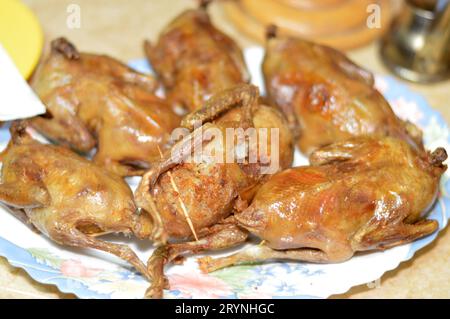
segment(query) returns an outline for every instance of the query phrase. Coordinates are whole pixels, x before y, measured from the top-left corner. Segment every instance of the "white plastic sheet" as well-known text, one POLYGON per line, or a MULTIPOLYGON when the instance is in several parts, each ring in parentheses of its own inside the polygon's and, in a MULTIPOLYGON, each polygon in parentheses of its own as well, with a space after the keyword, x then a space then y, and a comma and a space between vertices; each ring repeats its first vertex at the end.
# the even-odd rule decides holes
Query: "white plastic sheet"
POLYGON ((45 113, 46 110, 44 105, 37 96, 19 72, 8 54, 0 43, 0 121, 6 121, 30 117, 45 113))

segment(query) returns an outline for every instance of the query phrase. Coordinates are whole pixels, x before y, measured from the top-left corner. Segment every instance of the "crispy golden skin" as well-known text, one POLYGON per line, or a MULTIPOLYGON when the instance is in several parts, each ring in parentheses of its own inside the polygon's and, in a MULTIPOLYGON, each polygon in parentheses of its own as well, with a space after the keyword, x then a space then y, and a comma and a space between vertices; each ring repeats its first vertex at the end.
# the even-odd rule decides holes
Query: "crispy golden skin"
MULTIPOLYGON (((291 166, 293 155, 292 137, 286 121, 280 112, 273 108, 259 104, 257 87, 244 84, 227 90, 212 97, 201 110, 189 115, 182 120, 182 125, 192 130, 195 121, 208 122, 195 130, 186 138, 174 146, 161 162, 144 175, 135 195, 137 205, 153 216, 153 220, 158 222, 160 231, 154 239, 163 243, 170 239, 181 239, 192 238, 193 232, 183 211, 184 206, 193 228, 199 239, 194 245, 187 243, 167 244, 156 250, 148 263, 149 272, 153 274, 152 286, 147 292, 147 297, 161 297, 163 288, 166 284, 163 273, 164 265, 176 259, 186 251, 197 250, 215 250, 235 245, 245 240, 247 236, 246 232, 231 224, 229 216, 235 211, 240 211, 246 207, 258 188, 269 175, 263 169, 269 164, 262 161, 262 156, 258 155, 255 162, 251 162, 248 155, 252 150, 260 148, 262 143, 260 131, 257 132, 258 139, 255 144, 250 142, 244 147, 245 142, 236 141, 236 148, 244 151, 243 157, 237 157, 231 162, 222 161, 233 151, 225 147, 226 143, 225 137, 227 128, 279 128, 279 164, 275 172, 291 166), (203 161, 192 161, 195 156, 191 149, 185 150, 192 145, 202 145, 201 153, 203 161), (219 137, 214 132, 222 133, 219 138, 209 138, 207 132, 219 137), (204 157, 211 154, 215 155, 212 159, 204 157)), ((267 155, 272 159, 270 151, 267 155)))
POLYGON ((200 263, 204 271, 211 271, 227 266, 244 262, 254 262, 272 259, 287 259, 323 263, 341 262, 351 258, 358 251, 381 250, 410 242, 433 233, 439 227, 436 220, 424 219, 424 215, 435 201, 441 176, 447 167, 441 163, 448 157, 443 148, 439 148, 432 153, 416 152, 406 143, 398 139, 387 137, 379 139, 368 137, 358 137, 347 141, 336 143, 318 150, 312 154, 310 159, 312 166, 292 168, 275 175, 260 188, 249 208, 234 216, 237 224, 264 240, 264 245, 260 245, 231 256, 214 260, 210 258, 201 259, 200 263))
POLYGON ((343 54, 331 48, 297 38, 279 37, 269 34, 263 66, 267 92, 270 103, 279 107, 287 117, 291 128, 295 134, 298 146, 304 154, 309 154, 316 149, 334 142, 343 141, 354 136, 371 135, 380 137, 387 136, 393 136, 405 140, 418 149, 422 149, 421 131, 412 124, 401 121, 393 112, 389 104, 384 98, 374 87, 374 79, 372 74, 353 63, 343 54))
POLYGON ((158 41, 154 46, 147 41, 145 43, 145 52, 154 69, 164 84, 169 101, 190 111, 201 108, 204 102, 214 94, 241 83, 248 82, 249 77, 241 51, 233 40, 212 25, 205 6, 201 6, 200 8, 186 11, 172 21, 164 30, 160 36, 158 41))
MULTIPOLYGON (((169 170, 176 185, 180 189, 180 193, 174 190, 171 179, 167 173, 162 174, 152 191, 152 195, 155 201, 157 210, 161 215, 166 235, 172 238, 187 238, 193 235, 179 206, 179 197, 184 202, 195 229, 200 231, 216 224, 228 216, 237 205, 242 205, 251 200, 256 188, 266 176, 258 174, 260 169, 259 164, 217 163, 213 161, 206 163, 181 163, 169 170)), ((232 110, 214 122, 214 127, 220 130, 225 137, 225 128, 241 125, 242 109, 237 108, 232 110)), ((285 130, 280 140, 288 144, 280 146, 282 162, 279 169, 290 166, 292 159, 292 142, 290 142, 290 132, 285 130)), ((261 106, 255 113, 254 118, 258 120, 262 117, 266 119, 272 119, 274 124, 285 123, 271 107, 261 106)), ((225 142, 212 141, 203 146, 206 150, 220 149, 225 142)))
POLYGON ((168 158, 182 156, 174 151, 168 152, 167 157, 152 169, 144 175, 136 194, 137 203, 151 213, 153 209, 145 205, 151 197, 155 203, 162 225, 164 236, 163 242, 168 238, 186 238, 192 236, 192 232, 180 207, 179 198, 185 204, 194 228, 199 232, 219 222, 229 215, 234 207, 244 201, 249 201, 253 195, 256 187, 267 176, 262 174, 260 169, 261 163, 238 163, 237 159, 230 163, 223 162, 227 155, 225 136, 227 128, 246 128, 251 127, 262 128, 280 128, 280 160, 279 170, 289 167, 292 163, 293 153, 292 139, 284 118, 278 111, 270 107, 256 105, 250 119, 246 119, 247 109, 250 105, 238 105, 240 101, 253 94, 249 103, 257 103, 257 88, 244 84, 214 96, 205 107, 206 113, 201 110, 192 114, 182 122, 188 127, 188 122, 198 120, 204 122, 216 117, 216 119, 202 127, 206 133, 209 127, 215 129, 222 134, 221 138, 205 141, 209 137, 201 136, 193 139, 203 146, 202 154, 217 154, 213 159, 196 162, 190 154, 186 154, 186 158, 178 163, 171 162, 168 158), (180 191, 176 191, 172 184, 172 179, 180 191), (224 101, 223 96, 231 99, 224 101), (222 162, 214 160, 220 157, 222 162), (221 109, 217 110, 218 104, 221 109))
POLYGON ((35 227, 46 236, 61 245, 96 249, 111 253, 127 261, 149 279, 146 267, 128 246, 102 241, 97 236, 109 233, 133 234, 142 239, 150 237, 152 226, 151 220, 145 215, 138 216, 130 188, 120 177, 109 173, 102 168, 61 146, 43 145, 33 140, 26 134, 24 124, 13 123, 11 128, 12 138, 6 150, 0 154, 0 159, 2 163, 0 191, 0 202, 8 205, 19 218, 35 227))
POLYGON ((32 85, 47 107, 47 115, 34 118, 31 122, 32 126, 49 138, 80 152, 87 152, 97 145, 97 151, 94 157, 96 163, 121 176, 140 175, 149 167, 149 163, 159 158, 158 145, 164 149, 168 143, 172 130, 178 126, 180 119, 166 103, 154 94, 157 84, 152 77, 136 72, 119 62, 107 56, 79 53, 71 43, 62 38, 53 41, 51 53, 41 65, 33 79, 32 85))

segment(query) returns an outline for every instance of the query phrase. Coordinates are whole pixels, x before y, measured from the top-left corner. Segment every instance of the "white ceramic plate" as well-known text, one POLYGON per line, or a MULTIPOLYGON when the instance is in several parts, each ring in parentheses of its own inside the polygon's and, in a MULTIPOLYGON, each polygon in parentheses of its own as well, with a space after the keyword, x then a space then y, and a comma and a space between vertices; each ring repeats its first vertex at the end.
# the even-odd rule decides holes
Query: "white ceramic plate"
MULTIPOLYGON (((165 291, 165 298, 324 298, 334 294, 343 293, 353 286, 371 282, 381 277, 384 272, 395 268, 402 262, 411 258, 416 251, 432 242, 437 237, 437 232, 413 243, 381 252, 359 255, 344 263, 339 264, 319 265, 295 262, 276 262, 267 264, 231 267, 207 275, 200 273, 197 267, 196 256, 188 258, 184 265, 169 267, 167 273, 170 281, 171 291, 165 291)), ((33 278, 42 283, 56 285, 61 291, 73 293, 82 298, 141 298, 149 284, 122 261, 108 254, 91 250, 72 249, 60 246, 40 235, 33 232, 4 209, 0 207, 0 255, 5 256, 12 265, 23 268, 33 278)), ((448 126, 439 113, 432 109, 422 97, 390 77, 377 77, 377 87, 387 98, 398 115, 415 123, 423 129, 425 144, 430 150, 440 146, 450 149, 448 126)), ((440 231, 445 227, 450 216, 446 209, 450 206, 449 192, 450 194, 449 173, 442 177, 440 196, 434 208, 430 213, 430 217, 439 221, 440 231)), ((260 66, 263 54, 262 48, 252 48, 245 51, 247 62, 255 84, 263 90, 260 66)), ((150 243, 111 235, 107 240, 129 244, 146 261, 153 249, 150 243)), ((145 60, 130 61, 130 65, 142 71, 151 71, 145 60)), ((0 146, 5 146, 10 136, 5 127, 0 132, 0 146)), ((306 163, 306 159, 297 150, 295 158, 295 165, 306 163)), ((135 187, 137 178, 128 180, 135 187)), ((230 254, 232 249, 224 253, 215 255, 230 254)))

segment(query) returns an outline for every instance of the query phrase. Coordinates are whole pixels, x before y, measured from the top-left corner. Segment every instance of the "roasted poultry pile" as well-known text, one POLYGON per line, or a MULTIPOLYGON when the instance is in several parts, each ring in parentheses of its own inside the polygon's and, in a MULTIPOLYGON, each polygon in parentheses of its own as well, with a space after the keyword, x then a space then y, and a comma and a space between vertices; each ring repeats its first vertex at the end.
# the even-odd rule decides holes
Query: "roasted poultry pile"
POLYGON ((420 130, 411 123, 400 120, 374 86, 373 76, 336 50, 297 38, 277 36, 276 27, 268 27, 264 69, 267 97, 261 100, 258 88, 250 84, 242 53, 235 42, 211 24, 204 0, 200 7, 183 13, 165 28, 155 46, 146 41, 145 50, 158 78, 136 72, 113 58, 80 52, 65 38, 53 40, 49 55, 41 64, 32 81, 33 87, 47 107, 47 114, 10 124, 11 142, 0 155, 1 167, 0 200, 19 218, 60 245, 98 249, 115 255, 127 261, 152 283, 145 297, 160 298, 169 284, 164 275, 165 264, 182 262, 183 255, 227 248, 245 243, 250 233, 261 239, 261 244, 227 257, 199 259, 200 270, 207 272, 236 264, 281 259, 320 263, 344 262, 360 251, 384 250, 434 233, 438 223, 425 217, 437 196, 440 178, 445 171, 446 152, 442 147, 430 152, 424 149, 420 130), (99 235, 121 233, 152 241, 158 247, 145 265, 129 247, 100 240, 99 235), (310 166, 291 167, 295 144, 309 157, 310 166), (143 175, 134 195, 123 178, 131 175, 143 175), (33 129, 46 137, 54 144, 43 144, 32 138, 33 129), (162 84, 166 97, 157 96, 156 90, 162 84))
POLYGON ((82 153, 86 153, 96 148, 93 162, 120 176, 142 175, 150 167, 150 163, 159 159, 158 147, 164 150, 170 141, 170 134, 179 124, 180 118, 166 101, 156 96, 157 82, 153 77, 136 72, 120 62, 107 56, 79 53, 75 46, 62 37, 52 41, 50 55, 42 62, 32 80, 32 86, 47 107, 47 114, 30 120, 30 125, 51 140, 82 153))

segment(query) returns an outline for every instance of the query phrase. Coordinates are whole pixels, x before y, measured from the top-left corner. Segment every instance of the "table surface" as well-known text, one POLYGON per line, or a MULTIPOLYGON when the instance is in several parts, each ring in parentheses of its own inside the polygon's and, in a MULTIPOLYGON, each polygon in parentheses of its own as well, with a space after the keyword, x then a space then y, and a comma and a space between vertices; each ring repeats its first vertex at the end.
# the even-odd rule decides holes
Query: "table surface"
MULTIPOLYGON (((76 0, 23 0, 38 16, 43 26, 47 44, 51 39, 62 35, 67 37, 83 51, 99 52, 111 55, 125 61, 130 59, 143 57, 142 43, 145 38, 155 40, 159 32, 171 19, 185 8, 195 6, 196 1, 190 0, 76 0), (69 29, 66 22, 68 17, 67 8, 72 3, 79 4, 81 11, 81 25, 79 29, 69 29)), ((378 284, 370 286, 364 285, 358 286, 343 294, 332 296, 332 298, 450 298, 450 233, 447 228, 439 234, 438 238, 430 245, 418 252, 412 260, 403 263, 396 269, 385 273, 378 284)), ((6 260, 0 257, 0 298, 74 298, 74 295, 60 293, 56 287, 35 282, 22 270, 10 266, 6 260)), ((412 90, 419 92, 425 96, 433 108, 439 110, 450 124, 450 81, 441 83, 432 85, 408 84, 412 90)), ((383 66, 378 55, 378 46, 373 44, 364 48, 349 52, 349 56, 358 63, 379 74, 389 73, 383 66)), ((212 3, 210 10, 214 23, 236 40, 241 47, 253 46, 257 44, 240 34, 227 20, 218 4, 212 3)))

